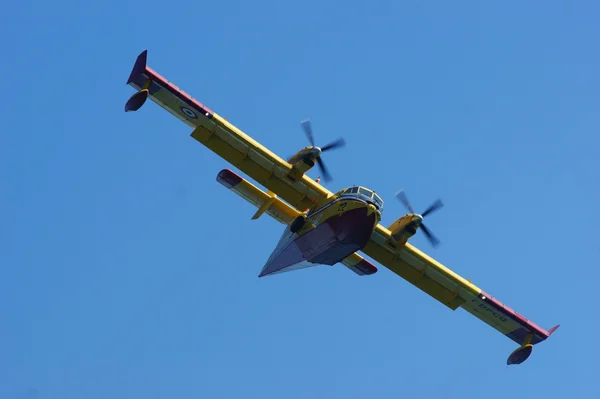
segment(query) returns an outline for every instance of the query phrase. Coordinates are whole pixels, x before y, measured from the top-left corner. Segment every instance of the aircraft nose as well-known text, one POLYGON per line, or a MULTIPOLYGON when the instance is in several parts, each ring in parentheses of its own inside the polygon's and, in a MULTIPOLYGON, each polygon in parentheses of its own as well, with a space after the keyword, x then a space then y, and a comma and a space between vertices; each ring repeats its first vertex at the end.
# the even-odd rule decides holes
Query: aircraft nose
POLYGON ((320 156, 322 152, 321 148, 317 147, 313 147, 313 149, 311 151, 311 155, 315 158, 319 157, 320 156))

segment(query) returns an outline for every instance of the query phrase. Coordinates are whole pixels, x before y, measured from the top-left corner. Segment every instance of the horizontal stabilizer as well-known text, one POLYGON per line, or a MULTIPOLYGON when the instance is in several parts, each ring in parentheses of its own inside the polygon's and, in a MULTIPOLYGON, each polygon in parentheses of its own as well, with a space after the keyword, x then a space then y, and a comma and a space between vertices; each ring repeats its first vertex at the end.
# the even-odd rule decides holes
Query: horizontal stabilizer
POLYGON ((361 276, 374 274, 378 271, 377 267, 357 253, 352 254, 340 262, 357 274, 361 276))
POLYGON ((270 192, 266 193, 248 181, 244 179, 229 169, 222 169, 217 176, 217 181, 249 202, 258 208, 252 219, 256 219, 265 213, 272 217, 281 223, 286 225, 292 222, 301 213, 289 205, 281 200, 274 194, 270 192))

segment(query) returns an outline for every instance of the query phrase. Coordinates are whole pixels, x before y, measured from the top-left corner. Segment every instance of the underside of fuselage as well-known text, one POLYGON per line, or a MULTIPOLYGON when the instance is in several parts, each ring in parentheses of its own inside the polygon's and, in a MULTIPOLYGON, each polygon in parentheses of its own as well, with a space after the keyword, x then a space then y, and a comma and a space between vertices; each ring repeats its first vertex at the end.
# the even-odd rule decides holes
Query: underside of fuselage
POLYGON ((320 265, 333 265, 341 261, 353 253, 360 250, 368 243, 374 228, 379 221, 380 216, 373 206, 365 202, 353 199, 346 199, 335 201, 308 215, 306 225, 296 233, 292 233, 288 225, 276 248, 260 273, 259 277, 320 265))

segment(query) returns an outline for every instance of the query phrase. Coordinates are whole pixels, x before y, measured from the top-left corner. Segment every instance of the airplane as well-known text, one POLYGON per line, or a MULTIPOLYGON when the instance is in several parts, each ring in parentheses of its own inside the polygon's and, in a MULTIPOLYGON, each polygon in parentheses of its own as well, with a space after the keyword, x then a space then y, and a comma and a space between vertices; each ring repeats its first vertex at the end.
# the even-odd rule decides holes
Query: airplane
POLYGON ((520 345, 507 357, 507 365, 521 364, 530 357, 534 346, 550 337, 560 325, 545 330, 412 245, 407 241, 421 229, 434 246, 439 242, 423 224, 424 217, 443 206, 439 199, 421 214, 415 213, 402 190, 396 196, 410 212, 386 227, 382 225, 383 200, 377 193, 363 186, 352 186, 334 193, 306 174, 317 164, 326 181, 331 178, 320 157, 325 151, 343 146, 343 138, 323 147, 315 147, 310 120, 301 123, 311 144, 285 160, 262 145, 221 116, 170 82, 147 65, 147 49, 138 55, 126 84, 137 90, 125 103, 125 112, 138 111, 149 98, 193 129, 189 135, 264 187, 266 192, 230 169, 222 169, 215 180, 258 208, 251 219, 255 220, 266 214, 285 226, 282 236, 258 276, 263 277, 320 265, 332 266, 340 263, 359 276, 374 275, 379 268, 357 252, 365 254, 452 310, 462 308, 520 345))

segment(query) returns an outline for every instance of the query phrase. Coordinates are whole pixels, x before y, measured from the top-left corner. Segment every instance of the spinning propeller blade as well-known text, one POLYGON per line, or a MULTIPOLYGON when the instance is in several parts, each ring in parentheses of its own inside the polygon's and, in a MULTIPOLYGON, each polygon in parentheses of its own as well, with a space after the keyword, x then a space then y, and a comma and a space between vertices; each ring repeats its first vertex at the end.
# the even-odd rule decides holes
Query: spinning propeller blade
POLYGON ((301 123, 301 124, 309 141, 312 146, 315 146, 314 141, 314 137, 312 131, 312 125, 310 120, 306 120, 302 122, 301 123))
MULTIPOLYGON (((438 246, 440 242, 426 226, 422 221, 420 224, 420 228, 434 247, 438 246)), ((423 213, 419 215, 423 218, 432 213, 443 207, 443 202, 439 199, 435 200, 423 213)), ((406 195, 402 189, 395 196, 400 200, 410 213, 417 215, 410 204, 406 195)))
POLYGON ((434 212, 444 206, 443 205, 442 200, 438 199, 425 210, 421 215, 423 217, 433 212, 434 212))
POLYGON ((340 148, 345 146, 345 141, 342 137, 320 148, 315 145, 314 137, 312 127, 311 121, 307 119, 301 122, 301 124, 308 139, 311 145, 319 150, 319 154, 315 160, 320 169, 322 173, 322 176, 325 181, 331 181, 331 176, 328 171, 321 157, 322 153, 333 149, 340 148))
POLYGON ((321 147, 321 151, 324 152, 332 149, 344 147, 345 146, 345 142, 343 138, 340 138, 330 143, 325 146, 321 147))
POLYGON ((432 245, 432 246, 436 247, 438 246, 440 242, 439 241, 430 231, 424 224, 421 224, 421 229, 423 232, 425 234, 432 245))
POLYGON ((331 177, 324 163, 321 158, 322 157, 318 157, 316 160, 317 163, 322 173, 322 175, 325 181, 331 181, 331 177))
POLYGON ((401 190, 396 193, 396 197, 400 200, 410 213, 415 213, 412 207, 409 202, 407 197, 403 190, 401 190))

